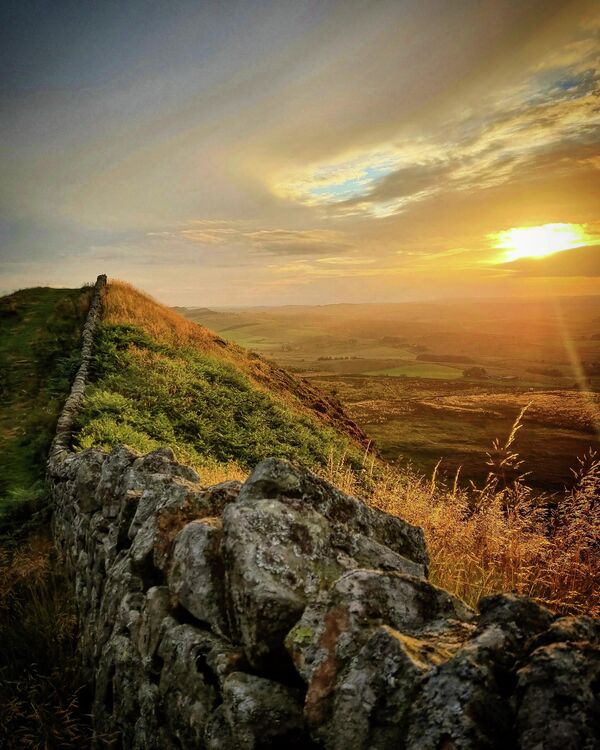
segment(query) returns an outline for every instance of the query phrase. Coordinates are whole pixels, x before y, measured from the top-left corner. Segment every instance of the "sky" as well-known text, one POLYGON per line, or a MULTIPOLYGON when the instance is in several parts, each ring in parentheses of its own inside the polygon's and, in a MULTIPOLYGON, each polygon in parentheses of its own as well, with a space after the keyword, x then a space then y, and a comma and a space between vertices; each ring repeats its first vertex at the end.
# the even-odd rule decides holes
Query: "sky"
POLYGON ((276 1, 4 0, 0 7, 0 293, 34 285, 77 286, 103 273, 135 283, 167 304, 194 306, 393 302, 454 297, 600 294, 600 11, 597 2, 558 0, 410 0, 276 1))

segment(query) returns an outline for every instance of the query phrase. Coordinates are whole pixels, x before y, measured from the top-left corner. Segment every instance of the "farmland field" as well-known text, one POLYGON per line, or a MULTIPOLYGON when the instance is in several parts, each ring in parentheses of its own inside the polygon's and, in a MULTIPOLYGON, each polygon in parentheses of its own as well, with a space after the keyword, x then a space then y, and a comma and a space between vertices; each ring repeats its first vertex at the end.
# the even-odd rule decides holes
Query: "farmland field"
POLYGON ((462 377, 462 373, 460 369, 443 365, 419 363, 406 363, 402 365, 379 370, 368 371, 364 373, 369 376, 384 376, 435 379, 454 379, 462 377))
POLYGON ((599 449, 600 335, 600 297, 566 298, 554 304, 537 301, 465 301, 387 305, 333 305, 314 307, 255 308, 218 310, 180 309, 190 318, 255 351, 337 395, 352 418, 372 437, 381 455, 392 462, 407 462, 428 474, 441 458, 440 470, 452 477, 460 466, 460 480, 482 482, 487 474, 486 454, 495 438, 504 439, 523 406, 528 407, 515 447, 523 459, 532 486, 554 490, 568 484, 578 458, 591 448, 599 449))

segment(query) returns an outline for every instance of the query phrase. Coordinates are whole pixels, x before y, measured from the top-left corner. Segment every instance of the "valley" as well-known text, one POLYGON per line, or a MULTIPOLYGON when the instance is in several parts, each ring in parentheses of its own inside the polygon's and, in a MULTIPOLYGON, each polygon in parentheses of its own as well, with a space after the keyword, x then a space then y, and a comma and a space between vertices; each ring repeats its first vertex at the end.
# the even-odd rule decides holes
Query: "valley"
POLYGON ((374 305, 340 305, 234 309, 178 308, 184 315, 257 352, 339 398, 349 414, 375 442, 379 453, 391 463, 408 464, 428 476, 441 458, 440 473, 452 481, 460 466, 460 481, 482 483, 487 473, 487 454, 496 438, 504 440, 521 408, 528 407, 514 447, 524 460, 523 471, 529 471, 528 483, 539 489, 558 491, 570 482, 579 457, 599 448, 600 398, 600 298, 589 297, 544 301, 484 300, 374 305))

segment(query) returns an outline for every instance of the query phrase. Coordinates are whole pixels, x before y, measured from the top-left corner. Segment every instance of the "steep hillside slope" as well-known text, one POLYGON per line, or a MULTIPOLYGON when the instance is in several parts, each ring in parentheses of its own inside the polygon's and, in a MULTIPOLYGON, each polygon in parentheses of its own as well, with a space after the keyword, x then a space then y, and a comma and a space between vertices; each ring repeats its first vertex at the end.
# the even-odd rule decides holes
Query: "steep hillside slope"
POLYGON ((332 457, 344 457, 357 465, 368 441, 365 435, 344 413, 340 404, 303 381, 272 365, 260 357, 225 341, 205 328, 189 321, 126 284, 112 281, 103 292, 103 320, 96 337, 91 386, 88 390, 76 440, 79 447, 101 446, 109 448, 121 443, 143 452, 165 445, 171 447, 180 459, 206 470, 219 467, 229 476, 236 476, 267 455, 291 459, 309 466, 325 466, 332 457))
POLYGON ((0 299, 0 399, 2 406, 0 413, 0 518, 20 508, 23 516, 29 516, 36 501, 42 496, 46 454, 54 433, 55 425, 80 355, 79 348, 80 331, 89 305, 89 289, 63 289, 35 288, 20 291, 0 299))

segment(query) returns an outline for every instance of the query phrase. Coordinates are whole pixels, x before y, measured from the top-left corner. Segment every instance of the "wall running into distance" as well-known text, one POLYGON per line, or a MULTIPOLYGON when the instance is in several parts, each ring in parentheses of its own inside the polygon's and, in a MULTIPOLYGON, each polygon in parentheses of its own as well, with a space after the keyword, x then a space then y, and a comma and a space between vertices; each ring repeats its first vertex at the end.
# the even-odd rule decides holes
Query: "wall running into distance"
POLYGON ((428 558, 422 531, 344 494, 310 472, 274 458, 260 462, 245 483, 229 482, 209 487, 166 448, 140 457, 123 446, 108 454, 94 449, 76 453, 71 450, 72 421, 83 398, 106 276, 97 281, 83 337, 82 362, 60 421, 48 464, 48 481, 54 502, 53 535, 73 583, 79 617, 81 664, 94 693, 93 714, 97 747, 148 750, 257 750, 261 748, 349 750, 568 750, 596 750, 600 733, 600 672, 599 623, 586 618, 558 617, 530 600, 508 594, 486 598, 477 613, 427 580, 428 558))

